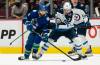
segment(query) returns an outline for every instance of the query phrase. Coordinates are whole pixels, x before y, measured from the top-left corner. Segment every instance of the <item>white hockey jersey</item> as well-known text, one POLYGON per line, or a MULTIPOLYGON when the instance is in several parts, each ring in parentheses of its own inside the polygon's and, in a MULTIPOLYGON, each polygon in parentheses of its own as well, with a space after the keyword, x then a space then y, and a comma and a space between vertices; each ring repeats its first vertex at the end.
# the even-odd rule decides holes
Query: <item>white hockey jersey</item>
POLYGON ((55 16, 57 18, 61 20, 57 20, 54 22, 59 23, 61 23, 61 22, 64 23, 65 23, 65 25, 59 25, 58 28, 61 29, 69 29, 75 26, 73 25, 76 24, 76 25, 82 23, 83 22, 87 22, 88 20, 88 18, 83 10, 74 8, 72 10, 73 13, 70 15, 69 13, 69 17, 66 17, 65 15, 58 12, 57 13, 55 16), (67 20, 68 24, 66 24, 66 22, 67 20), (72 17, 71 18, 71 16, 72 16, 72 17), (69 22, 69 20, 70 20, 70 21, 69 22), (60 21, 60 22, 59 22, 59 21, 60 21))
POLYGON ((88 20, 88 18, 84 11, 80 9, 73 8, 72 11, 73 11, 73 15, 72 22, 73 20, 74 24, 78 25, 76 24, 79 24, 83 22, 87 22, 88 20))

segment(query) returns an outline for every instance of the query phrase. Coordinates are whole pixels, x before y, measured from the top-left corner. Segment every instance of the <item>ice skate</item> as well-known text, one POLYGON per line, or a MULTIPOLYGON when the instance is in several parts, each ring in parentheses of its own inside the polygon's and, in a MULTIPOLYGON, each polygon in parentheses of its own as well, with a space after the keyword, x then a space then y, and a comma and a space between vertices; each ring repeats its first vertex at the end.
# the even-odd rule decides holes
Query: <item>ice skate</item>
POLYGON ((32 58, 36 60, 40 59, 41 56, 42 58, 42 54, 32 54, 32 58))
POLYGON ((28 60, 30 58, 25 58, 25 56, 21 56, 17 58, 19 59, 17 60, 28 60))
POLYGON ((77 54, 75 51, 75 47, 70 51, 68 53, 69 56, 73 56, 77 54))
POLYGON ((90 49, 88 49, 85 53, 85 55, 89 56, 93 56, 91 47, 90 45, 90 49))

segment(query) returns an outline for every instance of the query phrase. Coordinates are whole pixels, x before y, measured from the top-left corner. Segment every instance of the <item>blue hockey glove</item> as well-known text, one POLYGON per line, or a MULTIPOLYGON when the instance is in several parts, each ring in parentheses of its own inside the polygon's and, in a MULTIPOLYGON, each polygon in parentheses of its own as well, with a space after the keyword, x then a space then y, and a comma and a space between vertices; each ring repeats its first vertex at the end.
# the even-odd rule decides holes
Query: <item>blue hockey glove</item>
POLYGON ((32 24, 28 24, 27 26, 27 30, 32 31, 33 29, 33 25, 32 24))
POLYGON ((42 38, 44 42, 48 42, 48 35, 49 34, 45 33, 41 36, 44 36, 42 38))

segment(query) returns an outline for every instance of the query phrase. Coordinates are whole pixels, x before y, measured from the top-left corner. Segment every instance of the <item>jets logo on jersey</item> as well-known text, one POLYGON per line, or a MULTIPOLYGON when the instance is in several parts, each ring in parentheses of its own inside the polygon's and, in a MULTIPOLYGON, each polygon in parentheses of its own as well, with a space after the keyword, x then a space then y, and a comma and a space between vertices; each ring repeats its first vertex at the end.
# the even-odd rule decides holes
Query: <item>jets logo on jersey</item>
POLYGON ((72 18, 74 22, 74 24, 78 24, 82 22, 84 22, 84 16, 86 16, 85 12, 83 10, 74 8, 72 9, 73 13, 73 18, 72 18))
POLYGON ((79 21, 80 19, 80 15, 78 14, 74 14, 74 19, 75 21, 79 21))

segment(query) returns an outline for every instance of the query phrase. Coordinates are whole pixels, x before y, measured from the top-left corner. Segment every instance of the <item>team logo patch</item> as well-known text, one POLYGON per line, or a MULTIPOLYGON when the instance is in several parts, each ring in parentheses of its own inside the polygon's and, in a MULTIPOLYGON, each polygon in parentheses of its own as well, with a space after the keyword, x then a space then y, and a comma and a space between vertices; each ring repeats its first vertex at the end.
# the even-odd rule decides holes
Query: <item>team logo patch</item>
POLYGON ((74 18, 75 21, 79 21, 80 19, 80 15, 79 14, 75 14, 74 17, 74 18))

